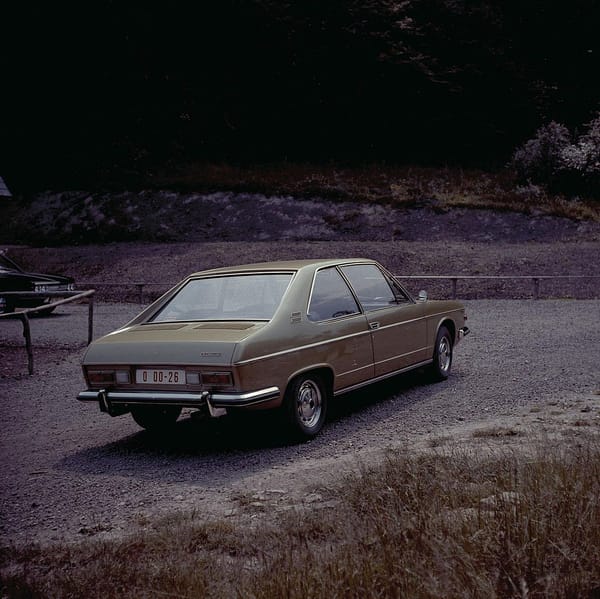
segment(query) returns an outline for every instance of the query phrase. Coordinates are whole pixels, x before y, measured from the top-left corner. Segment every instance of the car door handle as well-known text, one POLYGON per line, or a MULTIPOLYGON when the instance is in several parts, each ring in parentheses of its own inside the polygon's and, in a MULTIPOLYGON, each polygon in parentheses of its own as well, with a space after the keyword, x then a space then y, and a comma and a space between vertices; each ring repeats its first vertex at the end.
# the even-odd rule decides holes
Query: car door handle
POLYGON ((369 327, 371 330, 375 330, 379 328, 380 327, 380 323, 376 321, 369 323, 369 327))

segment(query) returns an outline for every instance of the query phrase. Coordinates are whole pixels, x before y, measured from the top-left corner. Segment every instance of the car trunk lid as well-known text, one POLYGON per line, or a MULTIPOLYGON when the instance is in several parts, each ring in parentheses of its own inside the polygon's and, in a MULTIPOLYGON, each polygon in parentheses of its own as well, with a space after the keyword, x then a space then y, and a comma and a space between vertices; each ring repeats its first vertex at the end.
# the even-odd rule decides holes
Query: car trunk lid
POLYGON ((234 321, 224 322, 173 322, 140 324, 118 330, 100 339, 90 346, 84 359, 84 364, 97 364, 108 363, 112 364, 181 365, 217 365, 230 364, 237 344, 264 326, 265 322, 234 321))

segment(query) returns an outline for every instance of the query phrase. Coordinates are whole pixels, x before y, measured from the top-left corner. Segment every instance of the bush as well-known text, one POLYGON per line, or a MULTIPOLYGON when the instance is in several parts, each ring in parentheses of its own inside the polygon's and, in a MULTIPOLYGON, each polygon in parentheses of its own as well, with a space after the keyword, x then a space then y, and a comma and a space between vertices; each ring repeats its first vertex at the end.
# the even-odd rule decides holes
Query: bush
POLYGON ((588 193, 600 189, 600 115, 586 125, 586 130, 575 143, 569 145, 562 150, 560 158, 560 167, 561 173, 570 190, 588 193))
POLYGON ((569 194, 597 195, 600 188, 600 114, 586 125, 582 134, 573 139, 565 126, 554 121, 538 129, 535 136, 515 151, 511 163, 522 182, 545 185, 549 189, 569 194))
POLYGON ((526 182, 548 184, 553 181, 560 168, 562 151, 571 144, 571 137, 567 128, 563 125, 553 121, 548 124, 540 127, 533 138, 529 140, 514 152, 511 164, 522 181, 526 182))

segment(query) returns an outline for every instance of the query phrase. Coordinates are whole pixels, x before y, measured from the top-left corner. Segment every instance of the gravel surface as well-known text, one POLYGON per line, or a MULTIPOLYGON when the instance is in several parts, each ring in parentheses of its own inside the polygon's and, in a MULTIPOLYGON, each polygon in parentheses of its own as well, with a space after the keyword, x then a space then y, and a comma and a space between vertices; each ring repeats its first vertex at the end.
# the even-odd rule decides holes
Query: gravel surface
MULTIPOLYGON (((446 383, 428 384, 420 372, 400 376, 334 402, 328 423, 319 438, 300 445, 288 445, 269 428, 269 421, 200 420, 183 416, 173 436, 157 439, 139 429, 128 415, 116 419, 100 413, 94 405, 77 403, 75 396, 84 387, 79 365, 87 333, 87 309, 84 305, 60 307, 52 317, 33 319, 31 328, 35 346, 35 374, 29 377, 19 321, 0 322, 0 353, 1 498, 0 529, 4 543, 50 542, 126 534, 148 526, 156 516, 189 509, 210 516, 235 516, 248 501, 269 507, 304 505, 318 497, 318 488, 334 484, 344 472, 381 457, 381 449, 417 445, 447 438, 466 443, 473 430, 507 427, 516 433, 534 426, 549 427, 552 421, 600 431, 600 397, 598 328, 600 300, 475 300, 466 302, 472 332, 457 348, 452 376, 446 383)), ((105 333, 128 321, 139 309, 136 305, 97 303, 95 311, 95 337, 105 333)))

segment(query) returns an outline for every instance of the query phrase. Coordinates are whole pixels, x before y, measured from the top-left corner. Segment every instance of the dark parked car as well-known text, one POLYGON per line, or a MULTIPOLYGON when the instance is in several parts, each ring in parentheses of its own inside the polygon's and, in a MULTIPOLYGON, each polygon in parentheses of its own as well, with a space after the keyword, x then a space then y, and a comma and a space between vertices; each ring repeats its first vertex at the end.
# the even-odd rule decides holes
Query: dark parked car
MULTIPOLYGON (((49 274, 27 272, 6 255, 5 251, 0 250, 0 312, 12 312, 17 308, 30 308, 42 306, 58 298, 43 294, 47 292, 73 291, 75 287, 74 281, 71 277, 49 274), (23 292, 22 296, 18 294, 3 295, 3 292, 23 292), (33 292, 40 294, 31 298, 27 296, 33 292)), ((43 313, 50 313, 54 308, 50 308, 43 313)))

